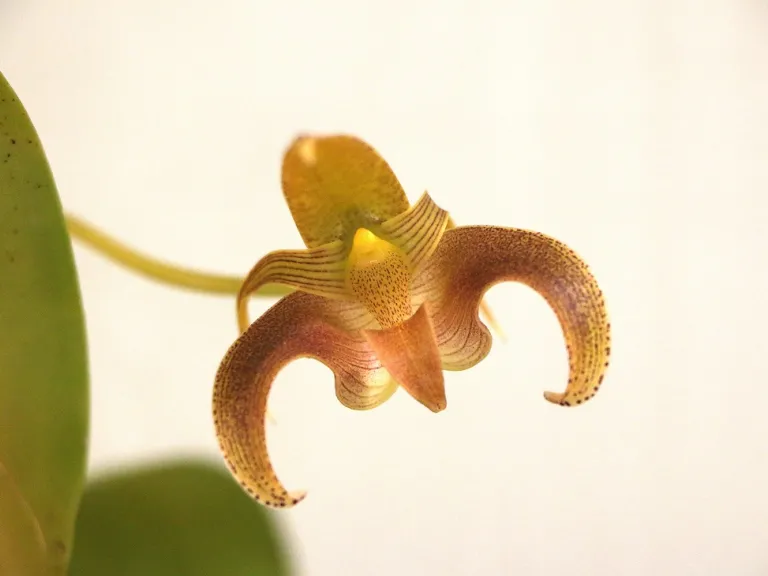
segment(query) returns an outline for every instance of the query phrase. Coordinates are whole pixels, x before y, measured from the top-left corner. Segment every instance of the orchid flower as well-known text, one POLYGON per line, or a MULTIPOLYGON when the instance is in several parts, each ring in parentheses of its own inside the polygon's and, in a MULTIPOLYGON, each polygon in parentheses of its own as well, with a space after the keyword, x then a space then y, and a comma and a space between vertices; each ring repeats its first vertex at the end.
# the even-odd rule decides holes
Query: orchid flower
POLYGON ((270 388, 281 368, 299 357, 316 358, 334 372, 336 398, 347 408, 364 411, 383 404, 399 386, 434 413, 447 408, 443 372, 471 369, 488 355, 492 342, 491 334, 479 317, 482 297, 491 286, 504 281, 522 282, 544 296, 559 319, 569 354, 569 378, 564 392, 544 392, 546 400, 562 406, 578 406, 593 397, 602 383, 610 351, 610 330, 603 295, 586 264, 566 245, 541 233, 511 228, 484 226, 452 227, 448 214, 426 193, 412 206, 391 168, 372 147, 355 137, 341 136, 299 136, 286 151, 282 167, 283 193, 306 249, 274 251, 259 260, 242 283, 236 303, 241 334, 223 358, 214 381, 213 415, 220 447, 231 473, 255 500, 269 507, 287 508, 301 502, 306 492, 289 492, 276 477, 266 447, 265 419, 270 388), (248 297, 266 284, 279 284, 295 288, 251 324, 247 312, 248 297))

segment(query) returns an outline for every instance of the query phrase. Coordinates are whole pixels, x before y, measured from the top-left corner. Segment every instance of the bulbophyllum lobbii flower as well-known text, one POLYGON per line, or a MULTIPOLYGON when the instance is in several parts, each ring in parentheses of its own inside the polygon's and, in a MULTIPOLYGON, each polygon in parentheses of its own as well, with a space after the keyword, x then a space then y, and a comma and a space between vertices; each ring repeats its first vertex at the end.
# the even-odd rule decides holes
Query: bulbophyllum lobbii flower
POLYGON ((569 354, 569 378, 564 392, 544 392, 546 400, 566 407, 581 404, 593 397, 602 382, 610 350, 610 329, 602 293, 585 263, 566 245, 541 233, 518 229, 487 226, 452 227, 448 215, 426 193, 411 207, 392 169, 368 144, 350 136, 306 137, 297 138, 285 153, 282 170, 282 191, 307 249, 274 251, 261 259, 244 280, 238 298, 238 318, 242 334, 230 348, 217 371, 214 395, 214 421, 220 445, 229 469, 253 498, 270 507, 291 507, 304 498, 304 492, 288 492, 275 475, 267 451, 265 429, 268 393, 281 367, 302 356, 318 359, 334 372, 337 399, 350 409, 367 410, 384 403, 399 386, 434 413, 446 408, 443 370, 464 370, 475 366, 488 354, 493 338, 479 316, 482 296, 494 284, 508 280, 527 284, 547 300, 560 322, 569 354), (260 287, 274 282, 297 288, 251 324, 248 318, 246 298, 260 287))

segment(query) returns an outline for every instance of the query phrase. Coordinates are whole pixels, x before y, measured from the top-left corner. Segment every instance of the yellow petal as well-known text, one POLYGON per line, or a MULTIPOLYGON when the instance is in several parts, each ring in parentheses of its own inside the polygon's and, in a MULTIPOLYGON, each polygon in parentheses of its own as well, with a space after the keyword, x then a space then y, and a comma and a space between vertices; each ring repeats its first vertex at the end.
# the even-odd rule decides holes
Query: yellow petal
POLYGON ((220 447, 229 469, 244 488, 255 500, 272 507, 291 507, 304 498, 305 492, 289 492, 277 478, 268 455, 265 428, 265 416, 268 395, 274 379, 282 368, 296 358, 312 357, 326 364, 335 373, 337 395, 345 405, 358 409, 369 408, 386 400, 393 392, 371 347, 359 332, 348 332, 336 325, 338 302, 302 292, 297 292, 283 298, 249 327, 229 349, 217 372, 214 388, 213 407, 214 424, 220 447))
POLYGON ((395 327, 379 330, 367 330, 363 332, 382 364, 405 390, 418 401, 435 413, 446 409, 446 401, 443 372, 440 363, 440 356, 431 322, 427 310, 427 304, 423 304, 411 318, 395 327))
POLYGON ((250 323, 247 312, 248 297, 265 284, 279 284, 292 286, 306 292, 330 298, 339 298, 350 297, 345 283, 346 271, 346 254, 347 250, 340 240, 311 249, 305 250, 282 250, 269 253, 253 267, 244 280, 237 297, 238 324, 242 333, 250 323))
POLYGON ((434 203, 430 196, 425 192, 420 199, 413 207, 383 223, 380 228, 382 237, 392 244, 400 248, 407 258, 412 269, 417 270, 434 252, 449 221, 449 214, 434 203))
POLYGON ((563 243, 542 234, 525 230, 491 227, 461 227, 445 232, 437 251, 412 286, 416 303, 428 300, 444 370, 463 370, 481 362, 491 347, 491 335, 478 317, 478 309, 482 296, 490 286, 503 281, 516 281, 528 285, 544 297, 557 315, 564 334, 569 355, 570 374, 566 389, 563 393, 545 392, 545 398, 551 402, 568 406, 582 403, 593 396, 602 382, 610 351, 610 326, 602 293, 584 261, 563 243))
POLYGON ((284 156, 282 170, 283 192, 296 225, 307 247, 316 247, 337 240, 343 240, 348 246, 357 229, 373 227, 409 209, 409 202, 393 171, 381 156, 368 144, 354 137, 343 135, 321 137, 301 136, 290 145, 284 156))

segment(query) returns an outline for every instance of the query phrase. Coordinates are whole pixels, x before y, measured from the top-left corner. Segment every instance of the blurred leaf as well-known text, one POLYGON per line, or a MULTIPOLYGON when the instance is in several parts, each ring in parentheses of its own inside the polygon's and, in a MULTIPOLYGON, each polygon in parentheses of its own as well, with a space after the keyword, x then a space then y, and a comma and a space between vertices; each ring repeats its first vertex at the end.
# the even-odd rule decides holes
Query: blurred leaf
MULTIPOLYGON (((0 491, 0 498, 13 498, 17 501, 0 507, 0 545, 21 555, 24 547, 11 542, 28 530, 17 522, 35 521, 45 543, 47 573, 64 574, 71 547, 74 524, 85 476, 88 426, 88 377, 84 322, 78 283, 71 246, 53 177, 37 134, 22 104, 4 77, 0 73, 0 459, 5 475, 0 491)), ((36 573, 31 568, 25 572, 13 571, 14 576, 36 573)), ((5 565, 21 559, 3 558, 5 565)))
POLYGON ((0 574, 43 574, 45 565, 45 545, 42 533, 31 509, 17 488, 13 480, 4 467, 0 463, 0 518, 2 522, 0 529, 0 574))
POLYGON ((284 576, 291 572, 269 511, 251 500, 223 468, 199 461, 161 464, 114 474, 89 484, 85 491, 77 524, 76 542, 71 567, 71 576, 262 576, 284 576))

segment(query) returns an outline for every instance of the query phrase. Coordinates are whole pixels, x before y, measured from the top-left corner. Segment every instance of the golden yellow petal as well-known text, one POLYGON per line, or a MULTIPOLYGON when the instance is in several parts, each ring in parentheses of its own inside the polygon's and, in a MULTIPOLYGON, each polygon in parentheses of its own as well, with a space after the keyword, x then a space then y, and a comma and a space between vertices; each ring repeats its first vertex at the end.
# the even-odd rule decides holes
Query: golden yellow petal
POLYGON ((282 170, 283 192, 296 225, 306 245, 311 248, 341 239, 348 246, 358 228, 371 228, 409 209, 409 202, 393 171, 381 156, 368 144, 357 138, 345 135, 319 136, 304 135, 294 140, 284 155, 282 170))
POLYGON ((284 250, 271 252, 264 257, 253 267, 244 280, 237 297, 238 324, 242 333, 250 323, 247 311, 248 297, 265 284, 280 284, 294 287, 306 292, 330 298, 344 299, 350 297, 346 284, 346 262, 347 250, 340 240, 311 249, 305 250, 284 250))
POLYGON ((602 382, 610 351, 610 326, 602 293, 586 264, 575 252, 562 243, 543 234, 524 230, 483 226, 479 227, 460 227, 446 232, 436 252, 422 272, 414 280, 412 287, 416 302, 428 301, 444 370, 463 370, 481 362, 491 347, 491 336, 478 317, 479 304, 483 295, 490 286, 503 281, 516 281, 528 285, 544 297, 557 315, 564 334, 569 355, 570 375, 565 391, 561 393, 545 392, 545 399, 566 406, 580 404, 594 396, 602 382))
POLYGON ((440 363, 440 356, 431 322, 427 310, 428 304, 424 303, 411 318, 396 326, 380 330, 367 330, 363 332, 382 364, 408 393, 418 401, 435 413, 446 409, 446 401, 443 372, 440 363))
POLYGON ((214 424, 220 447, 228 467, 245 490, 257 501, 268 506, 281 508, 293 506, 304 498, 305 492, 289 492, 275 474, 267 450, 265 420, 267 400, 273 381, 282 368, 295 359, 302 357, 316 358, 330 368, 335 374, 337 395, 345 405, 359 409, 370 408, 386 400, 393 391, 371 347, 359 332, 348 332, 335 325, 337 302, 306 293, 297 292, 283 298, 249 327, 229 349, 217 372, 214 388, 213 405, 214 424))
POLYGON ((434 252, 449 221, 449 214, 435 203, 425 191, 420 199, 413 207, 383 223, 380 228, 380 233, 384 239, 396 246, 404 253, 412 269, 417 270, 434 252))

